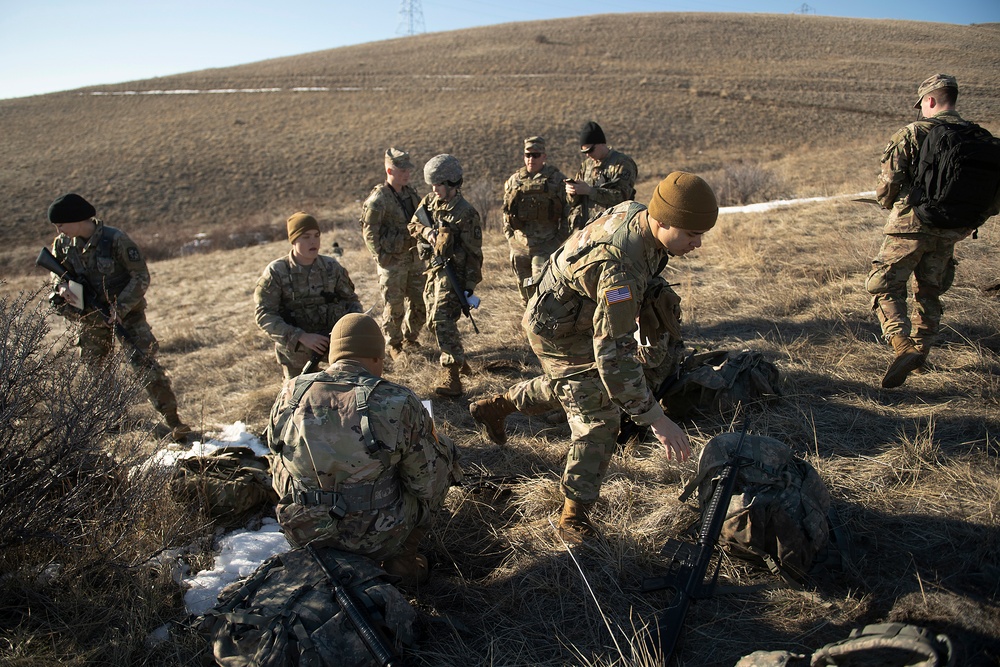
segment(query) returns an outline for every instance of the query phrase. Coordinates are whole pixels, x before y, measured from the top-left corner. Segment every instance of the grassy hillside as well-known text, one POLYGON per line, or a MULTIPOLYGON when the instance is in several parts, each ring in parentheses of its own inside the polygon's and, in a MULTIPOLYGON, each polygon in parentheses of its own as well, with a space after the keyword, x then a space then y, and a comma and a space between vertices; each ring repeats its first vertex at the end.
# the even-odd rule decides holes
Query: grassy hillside
POLYGON ((148 244, 174 249, 197 232, 230 231, 278 222, 294 210, 307 209, 334 221, 355 219, 357 203, 380 177, 380 154, 389 143, 408 147, 419 163, 440 152, 453 152, 465 163, 469 184, 480 183, 498 193, 505 177, 519 165, 520 138, 541 133, 550 140, 550 160, 568 172, 577 166, 576 134, 585 119, 599 120, 613 145, 634 156, 647 187, 674 168, 706 172, 733 161, 752 160, 778 169, 797 194, 820 194, 871 188, 873 165, 889 131, 913 115, 908 109, 916 83, 937 70, 955 74, 962 85, 961 107, 969 116, 1000 130, 1000 25, 965 26, 801 16, 662 14, 595 16, 422 35, 240 66, 0 102, 0 195, 2 199, 0 268, 18 270, 31 253, 17 250, 47 238, 44 210, 55 196, 75 190, 92 200, 108 223, 127 227, 148 244), (281 88, 279 93, 95 96, 94 92, 281 88), (329 87, 329 92, 294 92, 294 87, 329 87))
MULTIPOLYGON (((550 161, 570 169, 578 125, 591 116, 602 123, 613 144, 635 156, 644 177, 640 198, 671 168, 709 173, 737 160, 757 161, 780 177, 789 196, 871 190, 881 149, 892 130, 910 119, 914 88, 927 74, 943 70, 959 77, 963 113, 1000 131, 1000 27, 776 16, 654 14, 582 18, 421 36, 113 87, 101 90, 323 86, 353 89, 335 92, 175 96, 92 96, 73 92, 2 102, 3 293, 38 287, 41 274, 19 275, 52 231, 42 217, 51 197, 75 188, 144 242, 179 243, 199 231, 277 226, 298 207, 321 213, 325 248, 337 241, 365 308, 379 305, 374 267, 351 220, 380 172, 380 152, 388 142, 407 146, 421 160, 451 150, 467 165, 470 186, 481 180, 498 193, 504 177, 519 164, 520 138, 540 131, 550 139, 550 161)), ((983 288, 1000 280, 1000 233, 995 219, 958 247, 956 283, 945 297, 944 345, 931 356, 931 369, 892 391, 878 386, 891 352, 879 339, 864 280, 881 239, 882 212, 844 200, 722 217, 698 253, 670 263, 667 276, 683 298, 685 338, 699 349, 757 349, 782 369, 784 398, 755 409, 757 431, 785 440, 819 470, 858 547, 853 569, 804 591, 773 587, 771 575, 727 558, 720 574, 727 585, 757 585, 699 602, 690 613, 680 664, 727 667, 754 649, 812 650, 866 624, 898 619, 924 624, 953 637, 961 665, 996 665, 1000 659, 1000 441, 1000 299, 983 288)), ((437 423, 462 448, 466 468, 517 477, 501 497, 454 489, 427 545, 440 566, 416 600, 429 630, 415 657, 420 665, 646 665, 625 646, 637 628, 668 602, 666 594, 639 594, 642 577, 663 573, 662 544, 696 517, 693 505, 676 499, 696 465, 671 463, 649 442, 625 447, 614 459, 594 518, 603 535, 576 552, 599 608, 549 525, 562 503, 557 483, 570 437, 567 425, 512 416, 506 447, 492 445, 468 415, 469 401, 537 374, 540 368, 518 331, 521 310, 501 235, 488 232, 478 336, 461 324, 474 371, 462 400, 433 400, 437 423)), ((280 242, 153 262, 149 317, 185 417, 208 432, 240 419, 259 433, 281 382, 271 347, 253 323, 252 289, 263 267, 288 249, 280 242)), ((184 620, 177 598, 167 598, 147 622, 70 624, 53 588, 39 588, 0 609, 0 656, 14 664, 198 664, 203 646, 176 627, 168 644, 147 648, 145 634, 164 622, 184 620)), ((386 373, 427 399, 437 367, 429 350, 386 373)), ((730 426, 730 414, 683 423, 696 449, 730 426)), ((153 416, 143 403, 135 416, 153 416)))

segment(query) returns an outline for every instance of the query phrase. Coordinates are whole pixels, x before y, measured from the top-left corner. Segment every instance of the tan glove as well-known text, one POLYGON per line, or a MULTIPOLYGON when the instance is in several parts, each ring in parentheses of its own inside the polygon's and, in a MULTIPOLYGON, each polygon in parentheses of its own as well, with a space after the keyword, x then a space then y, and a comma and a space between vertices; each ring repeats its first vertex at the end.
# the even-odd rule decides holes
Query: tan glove
POLYGON ((450 228, 446 227, 441 227, 437 232, 434 247, 435 254, 439 256, 445 256, 450 252, 451 246, 451 237, 452 233, 450 228))
POLYGON ((664 333, 668 333, 673 340, 681 340, 680 319, 680 307, 681 299, 664 279, 657 277, 646 289, 638 318, 639 324, 640 341, 645 345, 657 345, 664 333))

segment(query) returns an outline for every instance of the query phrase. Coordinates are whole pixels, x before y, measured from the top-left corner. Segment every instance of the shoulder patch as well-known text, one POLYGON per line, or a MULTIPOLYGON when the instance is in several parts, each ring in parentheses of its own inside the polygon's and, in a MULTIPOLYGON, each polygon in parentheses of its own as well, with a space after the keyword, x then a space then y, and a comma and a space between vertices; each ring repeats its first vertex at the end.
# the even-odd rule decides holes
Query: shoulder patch
POLYGON ((633 296, 631 286, 627 285, 617 287, 613 287, 605 291, 604 296, 607 305, 611 305, 632 300, 633 296))
POLYGON ((127 249, 127 256, 130 262, 139 262, 141 258, 140 253, 137 247, 132 246, 127 249))
POLYGON ((474 238, 477 239, 481 239, 482 237, 482 230, 480 226, 476 226, 474 229, 474 238))

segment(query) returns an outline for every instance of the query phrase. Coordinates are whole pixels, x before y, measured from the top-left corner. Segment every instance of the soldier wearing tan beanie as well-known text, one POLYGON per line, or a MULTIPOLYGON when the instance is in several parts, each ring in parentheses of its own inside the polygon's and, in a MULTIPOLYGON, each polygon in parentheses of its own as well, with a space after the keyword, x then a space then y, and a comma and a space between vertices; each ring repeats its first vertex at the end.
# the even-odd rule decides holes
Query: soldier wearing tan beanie
POLYGON ((370 316, 357 313, 350 313, 343 316, 334 326, 330 335, 329 362, 333 363, 342 359, 348 358, 357 360, 362 359, 383 359, 385 355, 385 341, 377 322, 370 316))
POLYGON ((714 227, 718 216, 718 202, 713 190, 704 180, 693 174, 677 171, 670 174, 657 185, 648 206, 649 215, 661 224, 692 231, 705 232, 714 227))

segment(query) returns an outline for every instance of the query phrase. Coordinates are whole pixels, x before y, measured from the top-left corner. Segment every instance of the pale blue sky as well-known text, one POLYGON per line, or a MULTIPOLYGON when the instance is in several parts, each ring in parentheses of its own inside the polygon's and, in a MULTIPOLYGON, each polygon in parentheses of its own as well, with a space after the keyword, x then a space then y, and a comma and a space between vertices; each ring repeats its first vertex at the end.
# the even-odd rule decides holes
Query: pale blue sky
MULTIPOLYGON (((0 99, 155 77, 311 52, 346 45, 399 37, 401 0, 360 0, 355 2, 308 0, 178 0, 155 2, 144 0, 0 0, 0 99)), ((812 2, 749 0, 745 2, 618 0, 614 3, 564 0, 409 0, 421 8, 427 33, 493 24, 615 12, 679 11, 801 13, 804 7, 818 15, 864 18, 885 18, 968 24, 1000 21, 1000 0, 909 0, 816 0, 812 2)))

